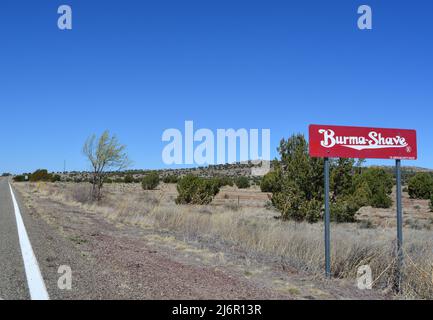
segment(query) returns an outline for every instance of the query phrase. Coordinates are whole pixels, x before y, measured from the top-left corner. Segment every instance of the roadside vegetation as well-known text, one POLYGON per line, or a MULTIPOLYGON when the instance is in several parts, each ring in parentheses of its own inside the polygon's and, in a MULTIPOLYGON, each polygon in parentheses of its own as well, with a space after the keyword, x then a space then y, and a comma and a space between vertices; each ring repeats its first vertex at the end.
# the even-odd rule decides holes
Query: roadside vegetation
POLYGON ((13 180, 16 182, 22 182, 26 181, 37 182, 43 181, 44 182, 57 182, 61 180, 61 179, 60 175, 56 174, 50 173, 45 169, 39 169, 34 172, 30 174, 26 174, 14 176, 13 180))
POLYGON ((236 186, 240 189, 245 189, 250 187, 250 182, 248 178, 243 176, 239 177, 235 180, 235 182, 236 186))
POLYGON ((157 172, 151 172, 144 177, 142 181, 142 188, 145 190, 154 190, 159 184, 160 180, 159 176, 157 172))
POLYGON ((92 169, 92 176, 91 181, 92 187, 92 191, 91 195, 93 200, 101 201, 102 195, 102 190, 108 171, 117 170, 125 170, 131 163, 126 153, 125 152, 126 146, 119 143, 116 136, 110 136, 110 132, 106 131, 98 138, 94 135, 90 136, 86 141, 83 147, 83 153, 87 158, 91 165, 92 169))
POLYGON ((194 204, 201 205, 210 204, 213 198, 219 191, 219 185, 217 180, 213 179, 203 179, 192 175, 188 175, 179 180, 177 187, 178 195, 176 199, 176 204, 194 204))
POLYGON ((430 199, 433 194, 433 178, 431 174, 425 173, 418 173, 409 179, 408 188, 408 192, 410 197, 414 199, 430 199))
MULTIPOLYGON (((250 260, 263 255, 279 260, 283 268, 294 268, 299 271, 319 276, 323 275, 323 226, 321 222, 313 224, 307 222, 289 221, 274 218, 276 212, 263 208, 241 207, 236 209, 225 206, 203 205, 191 205, 191 200, 187 205, 181 204, 176 199, 175 186, 163 185, 157 190, 143 192, 142 188, 137 184, 111 184, 106 186, 104 197, 100 202, 89 201, 88 191, 91 186, 87 183, 40 184, 30 183, 28 187, 21 188, 24 192, 77 207, 85 211, 97 212, 115 223, 122 223, 159 231, 170 232, 183 241, 199 241, 204 247, 208 244, 220 243, 229 248, 236 247, 246 251, 250 260)), ((395 279, 395 228, 373 228, 371 223, 359 224, 353 223, 337 224, 333 223, 332 227, 331 248, 333 277, 340 278, 355 279, 359 266, 367 264, 372 268, 375 289, 391 293, 395 279)), ((405 228, 404 255, 405 259, 402 298, 433 298, 433 284, 431 280, 433 257, 431 246, 433 235, 431 231, 405 228)), ((202 180, 189 176, 182 179, 181 185, 188 189, 196 189, 202 180)))
MULTIPOLYGON (((262 191, 272 192, 272 204, 281 214, 283 220, 305 221, 313 223, 323 218, 324 175, 324 161, 320 158, 310 158, 308 151, 308 143, 303 135, 294 135, 286 140, 282 140, 278 149, 281 161, 274 161, 274 171, 270 172, 262 179, 261 186, 262 191)), ((382 168, 361 168, 362 160, 346 159, 332 159, 330 183, 331 215, 332 220, 336 222, 354 222, 356 219, 355 215, 362 206, 371 206, 377 208, 389 208, 392 203, 390 196, 393 185, 393 177, 382 168)))

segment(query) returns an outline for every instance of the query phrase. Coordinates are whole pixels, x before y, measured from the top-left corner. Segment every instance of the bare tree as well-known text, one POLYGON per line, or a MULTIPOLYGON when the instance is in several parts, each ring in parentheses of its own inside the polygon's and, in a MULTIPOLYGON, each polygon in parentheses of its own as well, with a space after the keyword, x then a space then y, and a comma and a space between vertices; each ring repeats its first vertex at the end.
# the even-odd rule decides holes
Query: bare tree
POLYGON ((126 146, 119 143, 115 135, 110 136, 109 132, 105 131, 98 140, 94 134, 87 139, 83 147, 83 152, 90 162, 92 166, 92 196, 93 200, 100 200, 102 196, 102 191, 104 180, 107 174, 106 172, 126 169, 131 163, 126 153, 125 152, 126 146))

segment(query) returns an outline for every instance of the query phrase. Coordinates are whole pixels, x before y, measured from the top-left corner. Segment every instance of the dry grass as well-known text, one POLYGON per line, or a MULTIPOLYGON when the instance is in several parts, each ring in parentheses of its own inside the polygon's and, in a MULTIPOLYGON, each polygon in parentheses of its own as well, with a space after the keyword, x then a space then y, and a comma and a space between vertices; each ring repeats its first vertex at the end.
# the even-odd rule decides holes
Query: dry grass
MULTIPOLYGON (((313 274, 322 275, 324 262, 323 255, 323 225, 280 221, 274 218, 277 213, 261 208, 222 205, 196 206, 181 206, 174 203, 175 193, 171 185, 162 185, 159 191, 142 191, 139 185, 129 184, 106 185, 104 200, 100 204, 91 203, 87 195, 90 191, 88 184, 56 183, 58 184, 22 184, 18 188, 29 188, 35 193, 56 200, 80 206, 103 215, 116 222, 134 225, 144 228, 175 231, 181 234, 186 240, 193 240, 203 236, 224 241, 253 252, 268 254, 279 257, 283 261, 293 267, 313 274)), ((355 279, 358 266, 369 264, 372 269, 375 289, 391 290, 395 277, 395 268, 394 249, 395 229, 386 227, 374 228, 366 228, 356 224, 332 225, 332 271, 335 277, 355 279)), ((405 263, 402 287, 404 298, 420 298, 429 299, 433 298, 433 235, 432 231, 404 228, 404 244, 405 263)))

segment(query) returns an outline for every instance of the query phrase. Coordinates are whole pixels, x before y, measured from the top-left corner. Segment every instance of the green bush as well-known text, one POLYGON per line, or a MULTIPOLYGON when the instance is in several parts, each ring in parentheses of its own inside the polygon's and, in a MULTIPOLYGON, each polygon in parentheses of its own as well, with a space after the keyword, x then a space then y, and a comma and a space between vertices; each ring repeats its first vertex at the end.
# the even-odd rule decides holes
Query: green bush
POLYGON ((18 176, 14 176, 13 181, 18 182, 25 182, 26 180, 26 179, 25 175, 16 175, 18 176))
MULTIPOLYGON (((291 219, 297 221, 317 222, 322 217, 324 189, 324 160, 320 158, 313 158, 309 156, 308 142, 302 134, 296 134, 286 140, 282 140, 278 149, 281 160, 273 162, 273 171, 263 177, 260 185, 263 192, 272 192, 272 206, 281 212, 281 219, 291 219)), ((361 168, 362 160, 346 159, 331 159, 330 192, 331 219, 336 222, 356 222, 356 215, 360 208, 369 205, 380 208, 389 208, 392 204, 391 194, 394 184, 394 178, 390 173, 382 168, 361 168)))
POLYGON ((152 172, 144 176, 144 177, 142 181, 142 188, 145 190, 153 190, 158 186, 160 179, 159 181, 159 176, 157 172, 152 172))
POLYGON ((352 188, 353 184, 353 175, 355 160, 353 159, 339 158, 331 162, 330 188, 332 195, 333 200, 340 196, 343 196, 351 194, 353 190, 352 188))
POLYGON ((245 189, 250 187, 250 182, 248 178, 243 176, 236 178, 235 182, 236 186, 240 189, 245 189))
POLYGON ((352 222, 356 221, 355 215, 360 208, 356 200, 352 194, 346 198, 340 198, 336 201, 331 203, 330 208, 331 220, 339 223, 346 222, 352 222))
POLYGON ((275 161, 273 165, 274 171, 266 175, 262 180, 263 190, 272 190, 273 193, 271 201, 273 206, 281 213, 281 218, 285 220, 290 219, 297 221, 305 221, 314 222, 320 219, 323 200, 323 191, 324 185, 323 174, 324 170, 323 163, 323 159, 317 158, 310 158, 308 150, 308 144, 305 137, 301 134, 291 136, 288 140, 282 140, 278 149, 281 158, 281 162, 275 161))
POLYGON ((279 172, 275 171, 271 171, 264 176, 261 181, 260 186, 262 192, 276 192, 280 191, 279 180, 279 172))
POLYGON ((394 184, 393 178, 391 174, 387 173, 384 169, 380 168, 376 168, 368 168, 364 170, 361 174, 355 176, 354 180, 354 184, 357 188, 361 184, 365 182, 367 183, 373 195, 375 192, 383 187, 388 195, 392 192, 392 188, 394 184))
POLYGON ((164 177, 163 178, 163 182, 166 183, 176 183, 180 180, 179 179, 176 175, 168 175, 164 177))
POLYGON ((433 177, 428 173, 416 173, 413 177, 409 179, 408 188, 408 192, 410 197, 414 199, 429 199, 433 194, 433 177))
POLYGON ((294 182, 289 180, 283 180, 281 186, 281 191, 274 193, 271 199, 272 204, 281 214, 281 218, 284 220, 290 220, 301 221, 305 220, 304 212, 300 212, 300 208, 304 201, 300 190, 294 182))
POLYGON ((60 182, 61 180, 61 176, 57 174, 56 175, 52 175, 51 180, 51 182, 60 182))
POLYGON ((372 196, 371 201, 370 203, 372 207, 377 208, 387 208, 391 207, 392 203, 392 201, 388 194, 387 194, 386 190, 384 186, 381 186, 372 196))
POLYGON ((301 214, 304 216, 306 221, 310 223, 315 223, 319 221, 321 219, 322 215, 322 202, 314 199, 309 201, 303 202, 301 206, 300 207, 301 214))
POLYGON ((364 198, 370 200, 364 203, 361 203, 362 206, 366 205, 370 205, 376 208, 388 208, 392 205, 392 201, 389 195, 391 194, 393 185, 394 185, 392 176, 383 169, 379 168, 368 168, 358 175, 354 176, 354 192, 355 196, 361 189, 364 194, 364 198))
POLYGON ((233 186, 234 184, 234 182, 232 178, 226 176, 224 177, 220 177, 214 178, 216 183, 217 183, 218 187, 220 188, 224 186, 233 186))
POLYGON ((196 176, 188 175, 179 180, 177 186, 178 196, 176 199, 176 204, 196 204, 200 205, 209 204, 213 198, 219 191, 218 185, 214 179, 206 179, 200 178, 196 176))
POLYGON ((353 194, 352 199, 357 206, 361 207, 369 205, 370 205, 372 197, 372 192, 367 182, 368 181, 364 181, 358 185, 353 194))
POLYGON ((111 184, 113 183, 113 180, 111 178, 107 177, 105 178, 104 179, 104 183, 111 184))
POLYGON ((52 179, 52 175, 48 173, 49 172, 45 169, 40 169, 38 170, 37 170, 33 173, 30 175, 29 179, 31 182, 46 181, 51 181, 52 179))
POLYGON ((134 183, 135 181, 132 175, 129 174, 125 176, 124 179, 124 183, 134 183))

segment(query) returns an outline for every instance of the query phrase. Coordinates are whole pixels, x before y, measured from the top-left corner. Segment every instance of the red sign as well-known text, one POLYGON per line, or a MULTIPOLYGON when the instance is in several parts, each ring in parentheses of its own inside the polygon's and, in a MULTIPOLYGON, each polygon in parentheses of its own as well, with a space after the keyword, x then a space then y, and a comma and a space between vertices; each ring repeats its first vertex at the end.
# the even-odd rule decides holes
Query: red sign
POLYGON ((322 125, 310 125, 309 130, 309 142, 310 156, 315 157, 322 157, 359 158, 394 159, 417 160, 417 150, 416 131, 414 130, 361 127, 336 126, 322 125))

